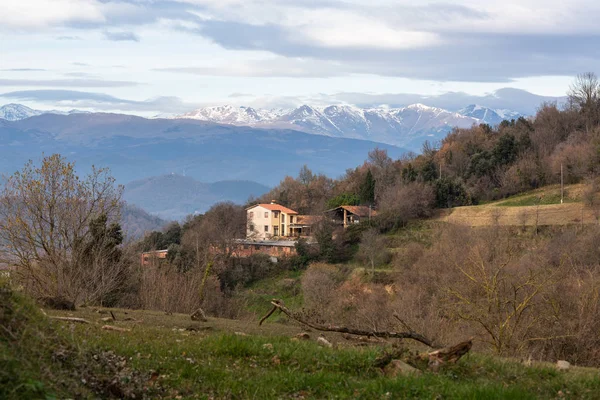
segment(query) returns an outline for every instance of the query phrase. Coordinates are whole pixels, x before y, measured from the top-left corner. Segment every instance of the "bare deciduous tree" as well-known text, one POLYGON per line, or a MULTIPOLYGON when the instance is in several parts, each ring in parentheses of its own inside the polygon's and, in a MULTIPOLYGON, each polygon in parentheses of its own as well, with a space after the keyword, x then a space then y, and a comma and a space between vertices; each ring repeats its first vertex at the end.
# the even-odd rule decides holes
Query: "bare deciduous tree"
POLYGON ((357 256, 370 267, 373 272, 376 266, 389 261, 390 258, 386 246, 385 238, 381 235, 379 233, 377 229, 372 228, 362 233, 361 240, 357 256))
POLYGON ((400 227, 412 219, 419 218, 425 218, 431 215, 435 202, 435 195, 434 190, 431 186, 420 183, 414 183, 406 184, 399 183, 387 189, 383 194, 379 203, 379 213, 378 217, 380 225, 389 229, 400 227))
POLYGON ((0 199, 0 257, 2 261, 15 266, 17 274, 25 288, 40 297, 64 297, 76 303, 86 299, 94 301, 114 289, 115 280, 121 271, 110 262, 114 254, 114 246, 106 246, 106 240, 114 240, 116 235, 98 235, 95 239, 90 224, 102 215, 104 228, 118 221, 120 212, 121 187, 116 187, 115 182, 106 169, 93 169, 83 180, 76 174, 74 165, 57 154, 43 159, 39 167, 30 161, 22 170, 7 178, 0 199))
POLYGON ((581 111, 585 118, 586 122, 586 129, 589 131, 599 121, 600 107, 600 83, 597 76, 592 72, 586 72, 588 73, 579 74, 571 86, 568 93, 569 101, 572 105, 581 111))

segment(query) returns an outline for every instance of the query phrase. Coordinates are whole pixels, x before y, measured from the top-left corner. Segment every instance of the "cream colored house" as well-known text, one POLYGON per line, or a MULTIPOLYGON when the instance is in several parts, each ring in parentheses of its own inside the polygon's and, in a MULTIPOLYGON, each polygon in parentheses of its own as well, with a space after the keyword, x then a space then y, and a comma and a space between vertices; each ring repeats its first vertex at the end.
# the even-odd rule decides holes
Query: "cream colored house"
POLYGON ((286 237, 290 236, 290 225, 295 225, 298 213, 295 211, 278 204, 274 200, 269 204, 258 204, 247 208, 247 238, 252 239, 264 240, 275 237, 286 237))

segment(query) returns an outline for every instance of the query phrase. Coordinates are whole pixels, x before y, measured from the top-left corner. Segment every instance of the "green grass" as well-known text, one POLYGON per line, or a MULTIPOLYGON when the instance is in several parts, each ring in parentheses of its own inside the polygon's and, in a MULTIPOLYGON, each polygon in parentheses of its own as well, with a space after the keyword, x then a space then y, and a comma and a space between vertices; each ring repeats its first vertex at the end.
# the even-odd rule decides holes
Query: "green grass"
POLYGON ((112 397, 206 399, 272 399, 291 398, 382 399, 397 398, 484 399, 542 399, 553 398, 600 399, 600 374, 598 370, 577 368, 562 373, 549 365, 526 366, 514 361, 478 354, 468 354, 455 365, 417 376, 390 378, 372 364, 383 351, 382 347, 353 347, 339 335, 326 333, 327 338, 335 344, 335 348, 323 348, 314 343, 319 332, 310 332, 311 340, 299 342, 292 337, 302 329, 291 324, 268 323, 259 327, 256 321, 236 321, 210 318, 207 323, 194 323, 185 315, 166 315, 162 312, 122 310, 112 310, 118 320, 107 323, 131 329, 128 333, 100 329, 107 310, 87 308, 72 312, 46 311, 51 315, 69 315, 85 318, 92 323, 86 325, 48 320, 29 302, 18 299, 15 307, 3 307, 2 321, 12 333, 0 333, 0 398, 14 399, 63 398, 108 398, 112 397), (13 309, 12 317, 7 319, 4 310, 13 309), (186 330, 191 324, 195 330, 186 330))
POLYGON ((300 288, 300 279, 303 271, 285 271, 276 276, 261 280, 249 286, 238 294, 244 300, 246 309, 257 315, 263 315, 267 313, 271 307, 270 302, 273 298, 282 299, 286 305, 292 308, 302 308, 303 300, 300 288))
MULTIPOLYGON (((555 185, 510 197, 500 202, 494 203, 495 206, 512 207, 516 207, 542 205, 546 205, 561 204, 561 192, 559 186, 555 185)), ((564 203, 571 203, 580 202, 579 191, 575 189, 572 190, 573 186, 566 186, 564 193, 564 203)))
POLYGON ((112 349, 130 359, 133 368, 143 371, 161 371, 157 384, 167 388, 176 388, 173 394, 188 398, 253 398, 257 399, 296 398, 430 398, 465 399, 527 399, 560 397, 558 392, 567 393, 569 398, 598 398, 600 394, 600 383, 597 372, 590 374, 562 373, 551 367, 526 367, 518 363, 480 355, 469 355, 456 365, 436 373, 426 372, 422 376, 393 378, 385 377, 378 368, 373 367, 373 362, 381 350, 377 348, 346 348, 330 349, 319 347, 313 342, 296 342, 287 337, 238 336, 224 333, 211 334, 207 336, 166 334, 156 329, 124 337, 88 327, 77 327, 79 335, 87 338, 88 344, 98 349, 112 349))

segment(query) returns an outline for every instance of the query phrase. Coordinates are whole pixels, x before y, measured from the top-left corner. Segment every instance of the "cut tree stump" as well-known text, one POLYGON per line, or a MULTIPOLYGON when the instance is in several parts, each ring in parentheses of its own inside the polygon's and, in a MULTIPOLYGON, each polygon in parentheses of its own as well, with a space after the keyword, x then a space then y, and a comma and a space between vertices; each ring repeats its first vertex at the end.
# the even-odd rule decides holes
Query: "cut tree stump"
POLYGON ((192 315, 191 313, 191 318, 193 321, 197 321, 206 322, 207 320, 207 319, 204 312, 201 308, 198 308, 192 315))
POLYGON ((466 354, 471 350, 473 343, 473 336, 469 340, 459 343, 455 345, 427 353, 422 357, 429 360, 429 366, 432 370, 436 370, 441 365, 448 363, 452 364, 457 362, 460 358, 466 354))

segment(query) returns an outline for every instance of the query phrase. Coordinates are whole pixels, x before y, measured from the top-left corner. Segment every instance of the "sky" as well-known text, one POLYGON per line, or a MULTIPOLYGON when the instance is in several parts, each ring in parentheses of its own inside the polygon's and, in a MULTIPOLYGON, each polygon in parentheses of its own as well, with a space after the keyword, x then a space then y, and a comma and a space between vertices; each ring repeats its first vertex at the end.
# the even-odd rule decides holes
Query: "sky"
POLYGON ((589 71, 600 72, 600 2, 593 0, 460 0, 456 1, 402 0, 29 0, 0 0, 0 103, 17 102, 41 109, 78 109, 128 112, 143 115, 182 113, 201 106, 228 104, 262 107, 291 107, 302 103, 327 104, 345 102, 351 92, 354 98, 382 95, 386 98, 408 93, 432 96, 450 92, 484 95, 505 87, 518 88, 543 96, 564 96, 576 74, 589 71))

